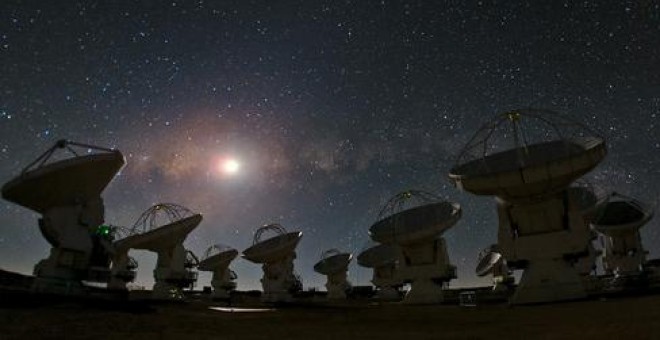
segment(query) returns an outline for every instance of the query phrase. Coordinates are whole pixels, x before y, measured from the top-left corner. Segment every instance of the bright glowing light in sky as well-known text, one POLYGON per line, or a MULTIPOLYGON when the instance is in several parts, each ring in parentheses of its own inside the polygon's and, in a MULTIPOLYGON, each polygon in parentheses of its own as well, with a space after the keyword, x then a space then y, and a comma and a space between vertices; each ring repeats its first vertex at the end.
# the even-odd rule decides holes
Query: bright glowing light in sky
POLYGON ((237 160, 229 158, 230 159, 225 159, 220 162, 220 169, 223 173, 231 175, 237 173, 240 168, 240 164, 237 160))

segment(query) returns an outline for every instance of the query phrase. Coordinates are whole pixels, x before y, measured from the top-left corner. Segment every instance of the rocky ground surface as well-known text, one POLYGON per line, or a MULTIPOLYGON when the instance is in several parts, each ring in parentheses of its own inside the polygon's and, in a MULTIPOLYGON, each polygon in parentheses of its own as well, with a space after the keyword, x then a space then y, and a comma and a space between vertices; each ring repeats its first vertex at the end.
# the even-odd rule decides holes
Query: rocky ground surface
POLYGON ((406 306, 398 304, 375 304, 364 301, 332 306, 316 303, 312 305, 283 307, 267 312, 222 312, 209 309, 210 304, 199 301, 185 304, 158 304, 143 308, 122 308, 73 303, 52 303, 27 307, 18 305, 0 307, 0 339, 30 339, 41 338, 64 339, 301 339, 309 340, 332 339, 588 339, 660 339, 660 296, 656 295, 533 306, 511 307, 504 305, 486 305, 474 307, 446 306, 406 306))

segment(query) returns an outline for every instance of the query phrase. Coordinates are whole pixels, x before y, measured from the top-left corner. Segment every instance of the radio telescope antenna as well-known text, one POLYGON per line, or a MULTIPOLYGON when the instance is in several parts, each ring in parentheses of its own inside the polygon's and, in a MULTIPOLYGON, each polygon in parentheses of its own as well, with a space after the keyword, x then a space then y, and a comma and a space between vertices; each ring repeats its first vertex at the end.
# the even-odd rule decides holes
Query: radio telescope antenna
POLYGON ((333 248, 322 253, 320 261, 314 265, 314 270, 318 273, 327 276, 326 288, 328 293, 327 298, 336 300, 346 299, 346 294, 352 287, 350 283, 347 279, 348 266, 352 258, 352 254, 340 251, 333 248))
MULTIPOLYGON (((151 207, 141 214, 131 229, 131 235, 115 243, 115 247, 121 255, 127 254, 130 249, 137 249, 153 251, 158 254, 157 267, 154 271, 154 277, 153 298, 158 299, 183 299, 183 288, 190 287, 196 282, 197 273, 194 269, 195 258, 183 247, 183 243, 190 232, 196 228, 202 221, 202 214, 194 213, 187 208, 176 204, 168 203, 160 203, 151 207)), ((122 267, 123 261, 120 257, 117 261, 118 268, 122 267)))
POLYGON ((2 195, 5 199, 41 214, 39 225, 41 233, 51 246, 50 256, 37 264, 34 269, 36 278, 33 289, 40 292, 71 294, 71 289, 82 288, 81 281, 105 281, 109 275, 109 259, 111 250, 108 240, 109 235, 95 233, 104 224, 104 206, 101 193, 125 164, 125 160, 120 151, 64 140, 60 140, 54 145, 23 169, 20 175, 8 182, 2 188, 2 195), (58 151, 68 151, 69 158, 58 157, 58 151), (76 152, 76 148, 85 148, 85 152, 76 152))
POLYGON ((480 252, 478 256, 478 263, 475 271, 478 277, 482 277, 492 273, 493 283, 493 290, 498 291, 507 290, 513 286, 514 282, 514 278, 511 273, 504 258, 499 251, 496 245, 491 245, 480 252))
POLYGON ((301 284, 300 280, 294 273, 294 268, 293 261, 296 257, 295 249, 297 245, 302 237, 302 232, 297 231, 293 232, 289 232, 282 226, 278 224, 270 224, 261 227, 256 230, 253 240, 253 245, 243 251, 243 257, 247 260, 254 263, 262 264, 263 276, 261 280, 263 289, 262 301, 267 302, 284 302, 291 301, 291 292, 301 288, 301 284), (276 234, 271 238, 262 239, 263 235, 268 232, 276 234))
POLYGON ((613 274, 617 277, 637 276, 642 273, 642 268, 648 252, 644 250, 639 231, 654 215, 653 207, 640 201, 618 193, 613 193, 600 212, 592 221, 592 225, 595 230, 602 234, 601 239, 604 244, 603 268, 607 274, 613 274))
POLYGON ((205 252, 199 264, 198 269, 201 271, 209 271, 213 273, 211 284, 213 288, 213 299, 230 299, 230 292, 236 288, 236 276, 234 272, 229 269, 229 265, 238 256, 238 251, 231 247, 220 244, 209 246, 205 252))
POLYGON ((116 245, 119 241, 132 235, 132 230, 129 228, 121 226, 107 225, 105 230, 103 231, 112 235, 112 245, 113 251, 111 255, 111 263, 112 261, 111 274, 108 283, 108 289, 115 290, 126 290, 127 283, 135 281, 136 276, 136 271, 138 267, 138 262, 132 257, 128 256, 128 249, 123 249, 120 247, 116 247, 116 245))
POLYGON ((500 114, 480 128, 458 156, 456 164, 450 171, 449 176, 458 188, 479 195, 497 196, 499 218, 498 245, 511 268, 525 269, 511 302, 517 304, 547 302, 582 298, 586 297, 586 291, 579 272, 572 264, 586 253, 592 236, 578 197, 571 195, 567 189, 572 183, 590 171, 602 161, 606 154, 605 140, 589 128, 566 117, 551 111, 534 109, 521 109, 500 114))
MULTIPOLYGON (((607 202, 611 194, 602 188, 582 178, 577 180, 567 189, 567 193, 571 201, 575 202, 576 208, 581 214, 583 220, 586 225, 590 225, 593 221, 600 213, 607 202)), ((593 228, 589 228, 589 241, 586 246, 585 252, 572 259, 574 268, 577 270, 588 290, 597 285, 598 281, 594 274, 597 266, 596 261, 601 252, 595 248, 592 241, 596 240, 598 237, 597 233, 593 228)))
POLYGON ((382 300, 400 300, 400 290, 403 285, 403 281, 396 276, 397 258, 398 251, 394 245, 388 244, 381 244, 371 243, 364 249, 360 253, 357 257, 357 261, 358 265, 368 268, 373 268, 373 275, 371 281, 377 289, 376 298, 382 300))
POLYGON ((442 288, 447 282, 456 277, 455 267, 450 264, 444 239, 441 236, 443 232, 454 226, 461 216, 460 204, 442 201, 439 197, 427 192, 415 190, 408 190, 396 195, 385 204, 379 216, 379 220, 370 227, 369 233, 373 240, 385 244, 394 244, 398 246, 399 266, 396 273, 404 280, 412 284, 403 301, 407 303, 435 303, 444 301, 442 288))

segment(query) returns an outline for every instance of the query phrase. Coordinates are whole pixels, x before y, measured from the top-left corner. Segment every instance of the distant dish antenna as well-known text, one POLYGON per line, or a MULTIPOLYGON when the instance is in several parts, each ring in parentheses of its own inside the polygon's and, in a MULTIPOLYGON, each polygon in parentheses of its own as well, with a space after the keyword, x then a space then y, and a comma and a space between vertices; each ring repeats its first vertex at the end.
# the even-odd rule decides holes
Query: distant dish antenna
POLYGON ((481 251, 478 258, 478 264, 475 271, 477 276, 482 277, 487 275, 493 272, 495 266, 499 263, 503 261, 503 257, 500 253, 493 250, 494 247, 492 246, 481 251))
POLYGON ((492 245, 481 251, 478 258, 478 263, 475 271, 478 277, 482 277, 492 273, 493 281, 493 290, 499 291, 500 290, 508 290, 514 283, 514 278, 509 270, 504 258, 498 250, 497 245, 492 245))
POLYGON ((211 284, 213 288, 213 299, 229 299, 231 291, 235 290, 236 286, 236 274, 228 268, 230 264, 237 256, 239 251, 231 247, 221 244, 217 244, 208 248, 205 252, 198 266, 199 271, 209 271, 213 273, 211 284))
POLYGON ((108 284, 108 289, 115 290, 126 290, 127 284, 134 281, 137 273, 138 263, 134 258, 128 255, 128 249, 117 248, 116 246, 117 242, 132 235, 132 229, 121 226, 108 226, 110 232, 113 236, 113 247, 114 251, 111 258, 112 264, 112 269, 108 284))
POLYGON ((6 183, 2 188, 2 195, 5 199, 40 213, 39 227, 42 234, 52 247, 49 257, 39 262, 34 269, 36 278, 34 289, 41 292, 70 294, 77 287, 81 287, 81 281, 106 281, 109 275, 109 261, 111 250, 109 235, 96 232, 104 224, 104 207, 101 194, 125 163, 124 157, 119 151, 65 140, 60 140, 35 160, 25 167, 19 176, 6 183), (72 157, 66 158, 61 157, 59 150, 67 150, 72 157))
POLYGON ((435 303, 443 301, 443 286, 452 279, 456 277, 456 268, 450 264, 444 239, 441 236, 443 232, 454 226, 461 216, 460 204, 442 201, 439 197, 427 192, 415 190, 408 190, 396 195, 386 203, 381 212, 378 221, 371 226, 369 232, 372 239, 377 242, 397 245, 399 249, 397 275, 407 282, 412 284, 404 299, 404 303, 435 303))
POLYGON ((352 287, 350 283, 347 279, 348 266, 352 258, 352 254, 340 251, 333 248, 322 253, 320 261, 314 265, 314 270, 318 273, 327 276, 326 288, 328 293, 327 298, 338 300, 346 298, 346 294, 352 287))
POLYGON ((456 164, 450 171, 449 176, 458 188, 479 195, 497 196, 499 221, 498 246, 511 267, 525 270, 511 302, 515 304, 535 303, 574 299, 586 297, 586 290, 579 271, 573 264, 587 253, 592 237, 582 198, 568 190, 571 184, 599 164, 606 155, 605 140, 587 127, 568 118, 548 110, 522 109, 498 115, 478 130, 459 155, 456 164))
MULTIPOLYGON (((567 190, 569 200, 576 202, 577 209, 581 214, 585 225, 590 225, 602 210, 609 198, 610 193, 602 188, 584 179, 579 179, 572 184, 567 190)), ((598 281, 594 276, 597 265, 596 264, 597 257, 601 254, 594 246, 592 241, 598 238, 597 233, 590 227, 589 234, 590 240, 587 244, 585 252, 573 258, 573 266, 579 273, 588 288, 598 281)))
POLYGON ((183 243, 190 232, 196 228, 202 221, 202 215, 191 211, 180 205, 169 203, 160 203, 149 208, 139 217, 131 229, 131 235, 116 242, 117 255, 115 263, 120 270, 130 249, 137 249, 153 251, 158 254, 157 267, 154 271, 154 279, 153 298, 158 299, 183 299, 183 289, 191 287, 196 282, 197 273, 194 269, 194 259, 187 250, 183 247, 183 243))
POLYGON ((596 185, 591 182, 584 179, 578 179, 567 189, 569 194, 576 203, 577 207, 583 214, 584 219, 590 222, 602 211, 602 209, 606 204, 610 197, 611 193, 601 187, 596 185))
POLYGON ((247 260, 254 263, 262 264, 263 276, 261 280, 263 289, 262 301, 267 302, 283 302, 290 301, 292 297, 291 293, 301 288, 301 284, 300 280, 294 273, 294 268, 293 261, 296 257, 295 249, 297 245, 302 237, 302 232, 287 232, 285 228, 278 224, 271 224, 260 227, 256 231, 253 240, 253 245, 243 251, 243 257, 247 260), (264 239, 262 238, 265 233, 274 233, 275 236, 264 239))
POLYGON ((644 202, 614 192, 610 197, 598 216, 593 220, 592 225, 595 230, 602 234, 601 239, 604 245, 603 266, 606 273, 618 276, 640 275, 648 252, 644 250, 639 231, 654 215, 654 209, 644 202))
POLYGON ((376 298, 382 300, 398 300, 400 296, 399 292, 404 283, 395 274, 396 270, 398 254, 397 246, 389 244, 380 244, 370 243, 357 257, 357 261, 358 265, 368 268, 373 268, 373 274, 371 282, 377 287, 376 298))

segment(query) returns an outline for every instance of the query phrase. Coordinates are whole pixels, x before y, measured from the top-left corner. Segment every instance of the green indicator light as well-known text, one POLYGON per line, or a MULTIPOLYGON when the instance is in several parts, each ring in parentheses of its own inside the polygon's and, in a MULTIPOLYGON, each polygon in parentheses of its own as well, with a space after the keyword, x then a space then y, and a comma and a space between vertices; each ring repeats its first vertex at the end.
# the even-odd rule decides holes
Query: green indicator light
POLYGON ((97 228, 96 233, 96 234, 102 236, 106 236, 110 235, 111 231, 111 227, 106 225, 101 225, 97 228))

